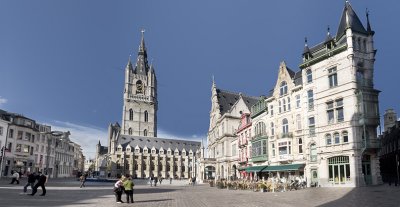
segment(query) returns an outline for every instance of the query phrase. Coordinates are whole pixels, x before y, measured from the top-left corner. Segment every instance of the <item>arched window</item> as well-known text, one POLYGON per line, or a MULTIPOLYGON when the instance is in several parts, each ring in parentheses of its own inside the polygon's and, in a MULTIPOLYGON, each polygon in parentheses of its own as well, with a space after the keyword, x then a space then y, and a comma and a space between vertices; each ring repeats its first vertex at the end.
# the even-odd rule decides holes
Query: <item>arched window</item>
POLYGON ((340 137, 338 132, 335 132, 334 134, 334 138, 335 144, 339 144, 340 142, 340 137))
POLYGON ((131 135, 132 135, 132 128, 129 128, 128 130, 128 134, 131 135))
POLYGON ((136 83, 136 94, 142 94, 143 92, 143 85, 141 80, 138 80, 136 83))
POLYGON ((284 82, 281 82, 280 87, 280 96, 286 95, 288 90, 287 89, 287 85, 286 81, 282 81, 284 82))
POLYGON ((148 114, 147 110, 145 111, 144 112, 144 121, 147 122, 148 122, 148 114))
POLYGON ((348 132, 347 131, 343 131, 342 134, 344 144, 345 143, 349 142, 348 141, 348 132))
POLYGON ((326 145, 331 145, 332 143, 332 139, 331 134, 327 134, 325 135, 326 141, 326 145))
POLYGON ((129 120, 133 120, 133 109, 129 109, 129 120))
POLYGON ((146 135, 147 137, 147 129, 144 129, 143 133, 145 137, 146 135))
POLYGON ((344 184, 351 181, 350 165, 349 158, 348 156, 338 156, 334 157, 328 158, 328 169, 329 181, 333 184, 344 184))
POLYGON ((312 73, 311 69, 309 69, 306 71, 307 83, 312 83, 312 73))
POLYGON ((288 134, 289 130, 288 129, 288 121, 286 118, 282 120, 282 130, 283 134, 288 134))

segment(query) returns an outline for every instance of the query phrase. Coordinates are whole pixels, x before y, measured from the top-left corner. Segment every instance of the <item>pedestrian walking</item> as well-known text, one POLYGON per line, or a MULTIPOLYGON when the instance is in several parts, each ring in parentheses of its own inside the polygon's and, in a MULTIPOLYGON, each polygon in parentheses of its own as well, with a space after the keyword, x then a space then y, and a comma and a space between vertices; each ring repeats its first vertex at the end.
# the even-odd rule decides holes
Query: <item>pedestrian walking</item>
POLYGON ((152 187, 153 183, 154 177, 151 175, 149 179, 150 180, 150 184, 152 187))
POLYGON ((172 177, 170 177, 170 184, 172 184, 172 177))
POLYGON ((45 196, 46 194, 46 190, 45 185, 47 182, 47 176, 43 174, 39 170, 37 177, 36 175, 37 182, 33 189, 32 188, 32 193, 27 195, 35 196, 34 195, 36 194, 38 187, 41 187, 42 191, 42 194, 39 196, 45 196))
POLYGON ((85 187, 85 183, 87 178, 87 174, 85 173, 81 175, 80 178, 81 183, 80 188, 85 187))
POLYGON ((194 186, 196 181, 196 177, 193 177, 192 180, 192 186, 194 186))
POLYGON ((124 191, 123 186, 124 178, 125 178, 124 176, 122 177, 118 175, 117 178, 119 178, 118 180, 114 185, 114 192, 116 200, 116 203, 125 203, 121 200, 122 192, 124 191))
POLYGON ((126 175, 126 179, 123 183, 124 188, 126 196, 126 202, 129 203, 134 203, 133 198, 133 188, 134 184, 132 180, 132 177, 130 175, 126 175))
POLYGON ((158 182, 158 177, 155 177, 154 180, 154 186, 155 188, 158 182))
POLYGON ((163 179, 162 176, 159 180, 159 184, 161 185, 163 179))
POLYGON ((14 184, 15 181, 17 185, 18 183, 19 185, 19 180, 20 176, 18 172, 16 171, 12 171, 12 180, 10 184, 14 184))
POLYGON ((31 188, 32 192, 34 188, 34 184, 36 179, 35 175, 36 177, 35 173, 32 173, 28 171, 27 173, 28 177, 28 180, 25 186, 24 187, 23 192, 26 193, 27 191, 27 187, 30 186, 31 186, 31 188))

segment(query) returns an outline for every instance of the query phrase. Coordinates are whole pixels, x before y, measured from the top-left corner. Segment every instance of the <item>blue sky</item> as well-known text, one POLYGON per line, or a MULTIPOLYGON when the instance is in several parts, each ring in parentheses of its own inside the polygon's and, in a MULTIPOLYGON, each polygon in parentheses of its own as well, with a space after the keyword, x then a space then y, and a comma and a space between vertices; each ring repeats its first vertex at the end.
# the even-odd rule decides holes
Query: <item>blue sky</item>
MULTIPOLYGON (((105 143, 108 124, 116 121, 121 122, 124 69, 130 54, 135 61, 140 40, 140 29, 145 28, 145 37, 149 58, 154 64, 158 80, 159 107, 158 116, 159 136, 190 139, 199 139, 206 136, 209 124, 211 84, 213 74, 219 88, 255 96, 263 95, 275 85, 279 63, 284 60, 290 68, 297 71, 304 45, 304 37, 308 38, 309 46, 324 41, 328 24, 335 35, 345 1, 296 0, 266 1, 259 0, 251 1, 212 0, 192 1, 120 1, 78 0, 62 1, 42 0, 36 1, 2 0, 0 4, 0 109, 23 114, 42 123, 50 124, 56 129, 71 130, 73 140, 82 144, 85 154, 92 158, 98 139, 105 143)), ((375 66, 375 87, 380 91, 380 105, 381 115, 388 108, 393 108, 400 113, 399 79, 399 46, 398 35, 400 31, 398 24, 400 5, 399 1, 352 0, 351 4, 363 23, 366 24, 365 9, 370 10, 370 22, 375 33, 375 47, 378 51, 375 66)))

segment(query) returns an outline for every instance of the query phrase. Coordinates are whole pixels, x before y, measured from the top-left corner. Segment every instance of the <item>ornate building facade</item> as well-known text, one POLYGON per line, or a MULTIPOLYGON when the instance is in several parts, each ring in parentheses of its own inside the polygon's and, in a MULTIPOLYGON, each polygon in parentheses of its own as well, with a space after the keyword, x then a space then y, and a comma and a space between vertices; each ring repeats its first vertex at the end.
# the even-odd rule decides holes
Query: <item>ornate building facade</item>
POLYGON ((134 67, 129 59, 125 71, 125 85, 123 95, 123 101, 122 126, 117 123, 109 125, 108 134, 108 147, 104 148, 99 142, 97 146, 96 165, 96 169, 100 170, 99 174, 114 177, 118 175, 131 174, 133 177, 144 178, 152 176, 166 178, 184 178, 195 177, 197 173, 196 156, 200 156, 200 142, 174 139, 157 138, 157 111, 158 107, 157 94, 157 82, 154 67, 148 64, 147 55, 147 50, 145 46, 143 32, 138 52, 138 56, 134 67), (103 150, 107 148, 107 153, 103 150))
MULTIPOLYGON (((243 144, 242 142, 238 142, 237 135, 237 130, 241 122, 242 115, 250 114, 250 107, 258 101, 259 97, 253 97, 238 93, 217 89, 216 84, 213 79, 211 93, 212 91, 211 101, 210 124, 207 136, 208 148, 208 158, 201 158, 200 175, 202 180, 215 179, 233 179, 238 177, 239 161, 239 153, 243 152, 242 147, 239 152, 239 144, 243 144)), ((243 129, 243 133, 248 133, 247 136, 251 138, 251 132, 243 129)))
MULTIPOLYGON (((381 183, 378 154, 379 144, 377 137, 377 128, 379 124, 379 91, 374 88, 374 64, 376 51, 373 40, 374 32, 371 27, 367 13, 367 23, 365 28, 348 1, 346 1, 337 31, 336 36, 331 36, 329 28, 325 39, 319 44, 309 47, 306 40, 303 54, 303 59, 296 71, 291 70, 284 61, 280 64, 276 83, 267 96, 256 99, 249 112, 245 108, 239 109, 245 113, 250 113, 251 119, 251 131, 247 137, 251 137, 251 144, 247 144, 247 150, 251 151, 251 156, 246 167, 237 170, 248 172, 254 178, 273 176, 281 177, 302 176, 306 178, 308 185, 327 187, 329 186, 348 187, 360 186, 381 183)), ((212 92, 212 109, 210 113, 210 128, 208 136, 208 154, 210 158, 215 158, 217 178, 226 178, 230 176, 234 176, 237 172, 226 170, 227 164, 232 163, 238 156, 232 156, 234 151, 245 149, 245 143, 241 133, 243 126, 239 126, 240 114, 234 110, 223 113, 217 92, 212 92), (229 131, 234 125, 237 130, 236 136, 228 136, 235 130, 229 131), (228 123, 233 124, 225 128, 227 132, 222 128, 228 123), (230 121, 233 116, 236 121, 230 121), (237 149, 233 149, 236 142, 237 149)), ((240 163, 244 160, 239 156, 240 163)), ((236 105, 231 105, 235 110, 236 105)))

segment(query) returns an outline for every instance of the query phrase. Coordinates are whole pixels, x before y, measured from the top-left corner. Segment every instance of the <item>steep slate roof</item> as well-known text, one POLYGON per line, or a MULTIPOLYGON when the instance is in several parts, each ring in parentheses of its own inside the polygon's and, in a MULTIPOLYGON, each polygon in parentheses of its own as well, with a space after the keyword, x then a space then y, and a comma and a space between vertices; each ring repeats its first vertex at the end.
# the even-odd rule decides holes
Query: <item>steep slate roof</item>
POLYGON ((347 28, 349 27, 353 30, 352 31, 364 34, 368 34, 357 15, 356 14, 348 1, 346 1, 340 21, 336 37, 340 38, 341 36, 345 34, 347 28), (348 23, 347 21, 346 14, 348 18, 348 23))
POLYGON ((200 149, 201 142, 195 141, 191 141, 174 139, 170 139, 154 137, 135 136, 125 135, 120 135, 119 140, 119 144, 121 144, 123 148, 124 151, 129 144, 133 150, 136 146, 139 146, 142 150, 145 146, 149 149, 152 149, 153 147, 159 151, 161 147, 166 151, 169 147, 173 152, 176 148, 181 152, 184 148, 188 153, 191 149, 192 150, 194 154, 198 149, 200 149))
POLYGON ((100 146, 100 149, 99 154, 102 155, 109 153, 108 152, 108 147, 104 146, 100 146))
POLYGON ((219 103, 221 115, 225 114, 226 112, 230 110, 235 103, 239 100, 240 96, 241 95, 247 107, 250 109, 252 105, 254 105, 259 99, 258 97, 254 97, 243 95, 245 94, 231 92, 219 89, 216 89, 217 93, 218 103, 219 103))
POLYGON ((301 71, 297 71, 294 76, 294 82, 295 86, 302 85, 302 71, 300 70, 301 71))
POLYGON ((288 67, 286 65, 286 68, 292 80, 294 78, 295 74, 295 72, 288 67))

